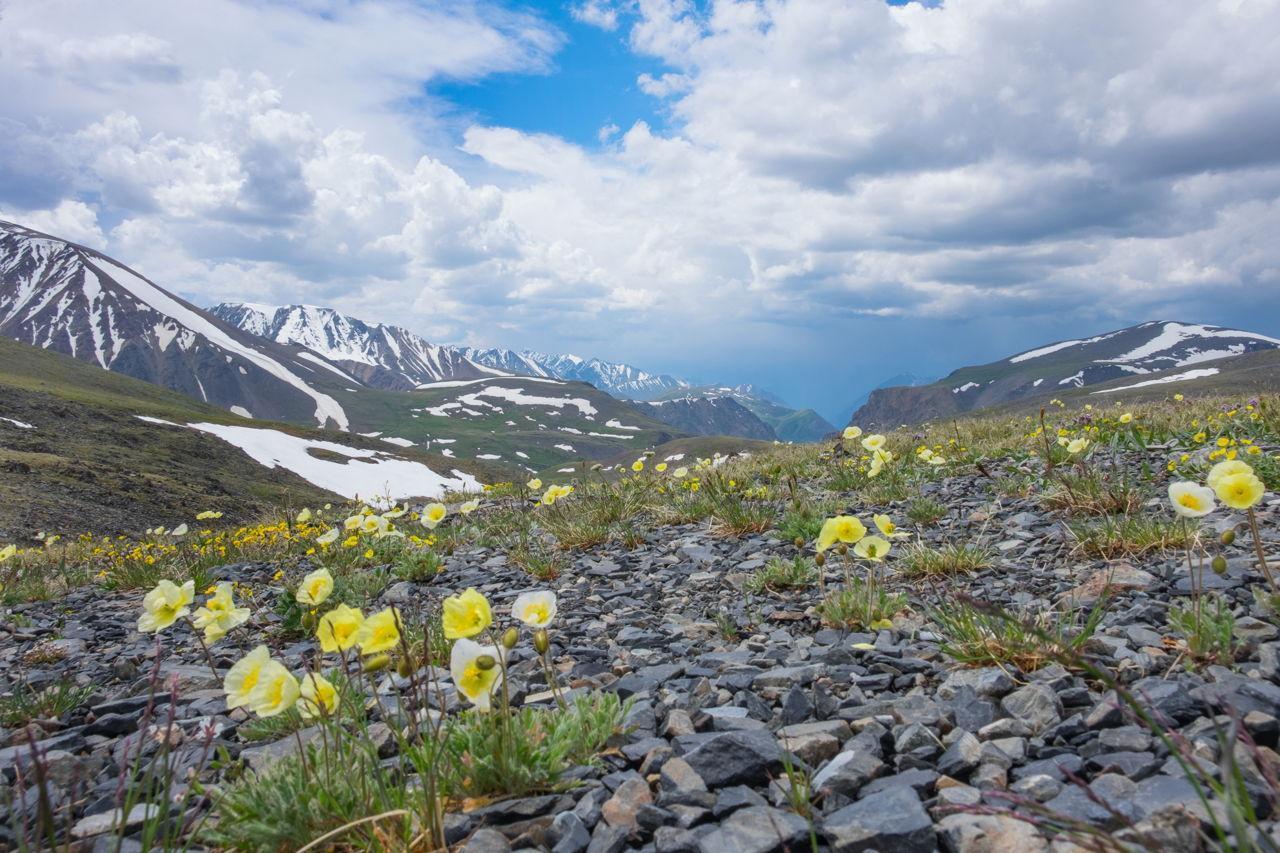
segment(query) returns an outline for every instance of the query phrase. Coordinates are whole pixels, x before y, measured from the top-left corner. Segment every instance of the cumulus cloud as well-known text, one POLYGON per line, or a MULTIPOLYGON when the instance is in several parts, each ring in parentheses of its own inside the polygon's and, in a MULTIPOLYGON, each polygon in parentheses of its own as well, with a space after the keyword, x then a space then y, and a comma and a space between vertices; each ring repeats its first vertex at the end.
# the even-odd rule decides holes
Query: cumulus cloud
POLYGON ((10 3, 0 35, 0 205, 8 215, 109 244, 123 259, 200 302, 247 297, 329 303, 372 319, 400 321, 441 339, 587 350, 710 378, 743 379, 785 362, 794 376, 863 340, 864 385, 898 369, 871 342, 931 334, 907 366, 922 371, 1037 344, 1037 338, 1156 316, 1216 321, 1215 307, 1262 297, 1280 281, 1280 89, 1280 0, 1218 0, 1188 4, 977 0, 941 5, 838 0, 583 0, 568 10, 662 67, 635 80, 667 120, 662 128, 616 116, 589 149, 553 135, 496 126, 458 127, 430 96, 433 82, 508 72, 548 73, 565 36, 541 19, 496 4, 313 1, 301 6, 202 0, 179 21, 154 0, 120 0, 109 9, 81 0, 10 3), (980 344, 959 341, 959 330, 982 329, 980 344))

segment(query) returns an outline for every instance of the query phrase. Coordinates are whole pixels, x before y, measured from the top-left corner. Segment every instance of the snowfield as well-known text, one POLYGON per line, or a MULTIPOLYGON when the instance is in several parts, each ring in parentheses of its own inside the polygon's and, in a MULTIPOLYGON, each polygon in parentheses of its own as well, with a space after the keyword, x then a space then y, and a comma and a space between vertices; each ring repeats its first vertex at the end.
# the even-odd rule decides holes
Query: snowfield
POLYGON ((454 469, 449 476, 440 475, 422 463, 392 456, 377 451, 353 448, 335 442, 303 439, 277 430, 199 422, 182 424, 146 416, 135 416, 146 422, 159 425, 189 428, 210 434, 240 449, 261 465, 289 470, 316 486, 354 500, 383 503, 411 497, 439 497, 449 490, 478 490, 482 486, 472 475, 454 469), (342 462, 319 458, 311 454, 310 450, 324 450, 346 457, 342 462))
POLYGON ((1103 389, 1091 393, 1096 394, 1111 393, 1155 385, 1184 381, 1216 375, 1221 371, 1217 368, 1199 368, 1172 375, 1140 382, 1117 388, 1103 389))

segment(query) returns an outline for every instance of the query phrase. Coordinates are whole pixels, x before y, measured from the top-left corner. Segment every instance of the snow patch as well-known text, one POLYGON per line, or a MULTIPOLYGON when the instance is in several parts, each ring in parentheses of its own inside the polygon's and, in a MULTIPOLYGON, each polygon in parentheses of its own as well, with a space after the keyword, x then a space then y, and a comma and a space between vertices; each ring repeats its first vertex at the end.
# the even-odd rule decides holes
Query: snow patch
POLYGON ((253 415, 244 407, 237 405, 229 407, 229 411, 241 417, 249 419, 253 419, 253 415))
POLYGON ((981 386, 977 383, 971 381, 952 389, 952 393, 955 394, 963 393, 974 388, 980 387, 981 386))
POLYGON ((1172 375, 1148 380, 1121 387, 1104 389, 1091 393, 1100 394, 1110 393, 1155 385, 1184 381, 1216 375, 1221 371, 1217 368, 1199 368, 1172 375))
POLYGON ((573 446, 568 444, 555 444, 554 447, 563 451, 572 453, 576 452, 573 446))
POLYGON ((641 427, 624 425, 616 418, 606 422, 605 426, 612 428, 639 431, 642 429, 641 427))
POLYGON ((1058 382, 1059 385, 1066 385, 1071 384, 1076 387, 1080 387, 1084 384, 1083 379, 1083 371, 1080 371, 1073 375, 1063 379, 1058 382))
POLYGON ((4 421, 16 427, 23 429, 35 429, 34 425, 18 420, 6 417, 0 417, 0 421, 4 421))
MULTIPOLYGON (((186 424, 187 428, 210 434, 240 449, 266 468, 284 468, 319 487, 351 499, 369 502, 414 497, 439 497, 447 491, 479 490, 480 484, 472 475, 455 470, 448 476, 440 475, 422 463, 396 457, 377 451, 353 448, 335 442, 302 438, 271 429, 199 422, 186 424), (343 461, 321 459, 311 454, 310 450, 324 450, 347 458, 343 461)), ((138 416, 140 420, 161 425, 182 426, 162 419, 138 416)))
POLYGON ((1116 333, 1111 333, 1090 338, 1064 341, 1022 353, 1009 359, 1009 363, 1016 363, 1045 356, 1064 349, 1075 346, 1096 343, 1113 337, 1116 333))
POLYGON ((416 443, 410 440, 399 437, 389 436, 380 438, 382 441, 405 448, 415 446, 416 443))
POLYGON ((484 454, 479 454, 475 457, 478 459, 485 460, 498 460, 502 458, 501 455, 489 453, 484 454))

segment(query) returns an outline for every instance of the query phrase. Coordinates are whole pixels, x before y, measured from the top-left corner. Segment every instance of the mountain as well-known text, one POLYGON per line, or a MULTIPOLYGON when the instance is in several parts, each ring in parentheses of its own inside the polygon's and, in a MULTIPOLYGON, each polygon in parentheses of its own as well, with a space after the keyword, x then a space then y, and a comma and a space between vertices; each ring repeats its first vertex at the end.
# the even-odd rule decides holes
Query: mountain
POLYGON ((484 349, 465 347, 459 350, 462 355, 477 364, 501 371, 523 375, 558 378, 563 380, 586 382, 615 396, 641 400, 653 399, 671 391, 688 387, 688 382, 666 374, 652 374, 630 365, 571 355, 556 355, 530 351, 516 351, 494 348, 484 349))
POLYGON ((1043 397, 1047 398, 1099 385, 1121 389, 1163 386, 1231 371, 1236 357, 1280 347, 1280 339, 1259 334, 1214 326, 1166 321, 1153 321, 1083 339, 1060 341, 984 365, 960 368, 938 382, 926 386, 876 389, 850 421, 864 427, 883 428, 950 416, 980 408, 1043 397))
POLYGON ((472 363, 457 348, 431 344, 416 334, 396 326, 366 323, 328 308, 300 305, 272 306, 250 303, 221 303, 208 310, 214 316, 248 333, 280 343, 301 346, 320 355, 369 386, 394 390, 411 390, 421 384, 443 380, 479 378, 503 373, 472 363))
POLYGON ((687 396, 681 398, 658 401, 638 401, 633 404, 641 413, 690 434, 705 436, 724 435, 763 440, 773 440, 777 436, 772 428, 735 399, 727 396, 720 397, 687 396))
POLYGON ((892 387, 916 387, 931 384, 932 381, 909 372, 897 374, 883 381, 859 395, 856 399, 841 412, 841 420, 847 422, 855 412, 868 402, 872 391, 892 387))
POLYGON ((677 393, 670 393, 658 399, 667 400, 697 397, 711 400, 720 399, 731 399, 749 411, 770 428, 778 440, 793 442, 810 442, 819 441, 837 429, 812 409, 795 410, 789 407, 777 396, 754 385, 741 384, 734 386, 701 386, 689 388, 677 393))
POLYGON ((305 350, 287 348, 246 333, 215 318, 161 288, 128 267, 94 250, 8 222, 0 222, 0 336, 60 352, 109 370, 167 387, 248 417, 305 420, 346 430, 350 420, 332 392, 358 382, 334 365, 305 350))
POLYGON ((101 534, 136 533, 155 525, 173 526, 206 509, 222 511, 226 520, 247 523, 284 506, 315 506, 356 496, 435 497, 450 489, 477 488, 478 482, 496 482, 506 472, 481 460, 451 459, 422 447, 403 447, 376 438, 266 421, 250 421, 189 396, 48 350, 0 337, 0 541, 29 540, 38 529, 101 534))

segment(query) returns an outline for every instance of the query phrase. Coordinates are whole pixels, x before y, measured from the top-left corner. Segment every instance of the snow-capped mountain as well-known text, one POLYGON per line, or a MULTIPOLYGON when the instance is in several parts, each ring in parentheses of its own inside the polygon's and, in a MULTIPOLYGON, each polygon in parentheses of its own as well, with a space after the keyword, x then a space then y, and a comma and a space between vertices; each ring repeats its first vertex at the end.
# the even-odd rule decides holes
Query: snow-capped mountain
POLYGON ((669 375, 649 373, 627 364, 610 362, 595 358, 585 358, 571 354, 561 355, 493 348, 488 349, 462 348, 461 352, 473 362, 499 370, 522 375, 557 378, 569 381, 583 381, 618 397, 641 400, 652 399, 674 390, 689 387, 689 382, 669 375))
POLYGON ((1168 321, 1153 321, 1087 338, 1055 342, 985 365, 961 368, 936 383, 918 387, 894 387, 875 390, 850 421, 859 425, 879 427, 922 421, 1007 402, 1043 396, 1129 377, 1161 374, 1161 382, 1176 382, 1181 374, 1193 379, 1203 372, 1197 365, 1280 347, 1280 338, 1216 326, 1168 321))
POLYGON ((101 367, 177 390, 248 417, 308 420, 346 430, 349 425, 347 413, 331 393, 359 383, 335 366, 310 352, 282 347, 233 328, 161 288, 138 273, 99 252, 13 223, 0 222, 0 335, 73 356, 101 367))
POLYGON ((328 308, 302 305, 272 306, 250 303, 223 303, 210 308, 210 313, 246 332, 281 343, 302 346, 324 357, 370 386, 395 390, 411 390, 419 385, 444 380, 464 380, 507 373, 473 363, 458 348, 432 344, 408 330, 392 325, 370 324, 328 308))

